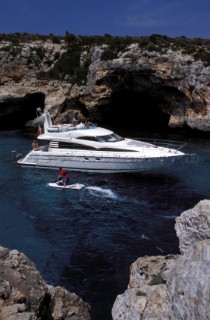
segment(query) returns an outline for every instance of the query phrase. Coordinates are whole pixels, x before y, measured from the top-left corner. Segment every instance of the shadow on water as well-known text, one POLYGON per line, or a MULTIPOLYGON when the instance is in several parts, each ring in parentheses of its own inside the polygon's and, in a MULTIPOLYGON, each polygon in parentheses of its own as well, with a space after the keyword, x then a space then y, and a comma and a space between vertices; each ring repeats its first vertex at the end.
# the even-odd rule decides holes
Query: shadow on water
POLYGON ((162 255, 179 252, 177 239, 174 228, 175 218, 180 215, 183 211, 193 207, 198 201, 209 198, 210 190, 209 178, 210 168, 210 141, 205 139, 195 140, 191 139, 191 146, 199 156, 197 163, 184 163, 180 166, 175 166, 168 171, 164 170, 157 173, 125 174, 90 174, 71 172, 72 181, 82 183, 87 187, 83 189, 63 191, 50 189, 46 183, 54 181, 58 173, 54 170, 32 169, 21 169, 11 158, 11 150, 21 150, 26 153, 31 146, 31 141, 15 133, 5 133, 1 132, 0 188, 1 195, 0 202, 1 209, 0 244, 11 249, 15 248, 23 252, 34 262, 46 281, 53 285, 60 285, 79 295, 92 305, 92 320, 111 320, 111 309, 117 295, 122 293, 127 289, 130 265, 139 257, 146 255, 162 255))

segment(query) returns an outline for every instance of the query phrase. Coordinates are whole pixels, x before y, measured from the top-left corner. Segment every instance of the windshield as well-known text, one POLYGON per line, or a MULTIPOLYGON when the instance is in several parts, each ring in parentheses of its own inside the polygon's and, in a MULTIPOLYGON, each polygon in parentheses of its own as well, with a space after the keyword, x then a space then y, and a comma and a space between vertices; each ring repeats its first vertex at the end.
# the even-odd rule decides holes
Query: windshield
POLYGON ((120 136, 114 133, 113 134, 102 136, 98 136, 96 137, 96 141, 101 142, 116 142, 124 140, 125 139, 120 136))

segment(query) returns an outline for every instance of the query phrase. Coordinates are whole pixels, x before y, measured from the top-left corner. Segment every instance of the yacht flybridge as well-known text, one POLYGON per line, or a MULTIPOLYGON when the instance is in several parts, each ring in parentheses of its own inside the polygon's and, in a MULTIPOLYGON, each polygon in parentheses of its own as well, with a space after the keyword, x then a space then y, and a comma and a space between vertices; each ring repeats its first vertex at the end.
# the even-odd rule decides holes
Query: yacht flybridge
POLYGON ((44 133, 38 136, 38 140, 46 140, 48 144, 31 151, 23 158, 17 161, 21 165, 26 166, 48 168, 56 168, 63 167, 75 171, 98 172, 138 172, 152 170, 171 165, 176 161, 180 161, 185 154, 184 152, 180 151, 184 144, 179 142, 175 142, 166 140, 162 140, 162 146, 142 141, 138 139, 130 139, 121 137, 110 130, 93 125, 86 126, 82 123, 75 125, 69 124, 53 125, 51 119, 50 114, 47 112, 42 115, 44 118, 44 133))

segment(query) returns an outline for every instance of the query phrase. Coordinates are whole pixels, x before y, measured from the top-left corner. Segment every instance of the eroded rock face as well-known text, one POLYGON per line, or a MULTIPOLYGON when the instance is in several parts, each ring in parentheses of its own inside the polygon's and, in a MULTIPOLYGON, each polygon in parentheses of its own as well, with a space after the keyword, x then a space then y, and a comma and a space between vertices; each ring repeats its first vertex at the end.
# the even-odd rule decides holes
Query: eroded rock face
POLYGON ((181 255, 171 256, 142 257, 131 265, 130 278, 127 290, 116 298, 112 311, 113 320, 121 320, 119 319, 132 320, 138 319, 153 320, 159 319, 164 320, 178 320, 176 319, 191 320, 210 319, 210 226, 209 222, 210 212, 210 200, 202 200, 193 208, 184 212, 176 220, 176 224, 175 228, 180 242, 181 255))
POLYGON ((121 295, 117 296, 117 297, 112 310, 112 315, 114 320, 126 319, 124 320, 154 319, 159 320, 168 319, 168 312, 169 308, 167 294, 167 289, 164 278, 164 272, 170 268, 176 262, 176 256, 173 255, 165 257, 161 256, 143 257, 139 259, 131 265, 130 272, 130 278, 127 291, 121 295))
MULTIPOLYGON (((50 81, 38 80, 37 76, 40 71, 46 71, 53 67, 57 60, 66 49, 64 44, 58 45, 41 41, 31 44, 24 44, 19 54, 11 59, 8 52, 2 50, 9 43, 0 43, 0 73, 1 77, 0 84, 0 117, 4 115, 2 107, 9 98, 13 98, 13 107, 20 104, 20 100, 25 90, 25 97, 32 93, 43 93, 45 99, 44 104, 46 109, 56 116, 61 113, 80 111, 89 115, 92 120, 97 122, 105 118, 119 119, 119 114, 124 121, 139 118, 144 124, 146 115, 147 126, 149 126, 155 111, 159 113, 159 117, 150 126, 154 126, 163 116, 167 126, 174 127, 187 126, 191 128, 206 131, 210 131, 210 68, 205 66, 201 61, 195 61, 193 57, 180 51, 173 51, 169 49, 163 53, 142 50, 137 43, 127 46, 115 59, 104 61, 102 56, 107 47, 106 45, 94 46, 87 52, 85 48, 81 55, 80 63, 82 67, 87 57, 91 61, 87 77, 87 82, 82 85, 70 83, 66 81, 50 81), (40 47, 44 57, 35 59, 35 52, 40 52, 40 47), (32 56, 34 63, 28 63, 32 56), (51 66, 47 65, 51 60, 51 66)), ((28 108, 35 107, 31 100, 28 108)))
POLYGON ((195 242, 206 239, 210 239, 210 200, 203 200, 198 203, 195 207, 184 212, 180 216, 176 218, 176 222, 175 227, 176 233, 179 239, 179 248, 182 253, 195 243, 195 242))
POLYGON ((15 250, 11 250, 1 247, 0 248, 0 320, 36 320, 40 319, 51 320, 63 320, 78 319, 85 320, 90 319, 90 306, 75 294, 68 291, 61 287, 54 287, 50 286, 44 281, 32 262, 23 254, 15 250))
POLYGON ((169 314, 171 320, 184 319, 188 320, 193 319, 203 319, 207 320, 210 319, 210 247, 210 238, 202 241, 196 242, 186 250, 184 254, 177 259, 176 263, 168 272, 166 277, 167 279, 167 289, 170 309, 169 314))

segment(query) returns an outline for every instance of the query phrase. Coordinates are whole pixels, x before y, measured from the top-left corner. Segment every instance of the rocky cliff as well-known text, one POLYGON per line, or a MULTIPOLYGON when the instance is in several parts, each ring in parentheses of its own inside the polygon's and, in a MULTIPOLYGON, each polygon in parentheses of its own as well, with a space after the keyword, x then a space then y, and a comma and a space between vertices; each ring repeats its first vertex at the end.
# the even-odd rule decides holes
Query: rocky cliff
POLYGON ((62 113, 67 120, 75 115, 78 117, 89 116, 92 121, 126 125, 130 123, 138 130, 145 126, 154 128, 171 127, 187 127, 204 131, 210 131, 210 41, 201 39, 171 38, 155 35, 148 37, 124 38, 107 36, 101 38, 95 37, 88 42, 89 38, 73 37, 69 43, 63 39, 56 43, 50 39, 40 40, 14 41, 2 39, 0 43, 0 123, 17 124, 17 114, 21 124, 35 117, 35 107, 50 109, 55 118, 62 113))
POLYGON ((117 297, 112 310, 113 319, 118 320, 122 319, 127 320, 147 319, 148 320, 178 320, 176 319, 191 320, 210 319, 210 270, 209 266, 210 262, 210 200, 202 200, 195 207, 182 213, 176 220, 175 228, 179 241, 179 247, 182 254, 174 256, 162 256, 146 257, 140 258, 132 264, 130 272, 130 279, 127 290, 122 294, 117 297))
POLYGON ((0 320, 39 320, 43 319, 48 320, 86 320, 90 319, 90 306, 75 294, 68 291, 61 287, 54 287, 49 285, 44 281, 32 262, 23 254, 15 250, 11 250, 1 247, 0 248, 0 320))

